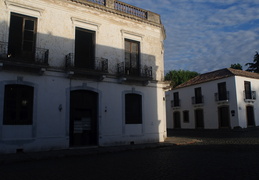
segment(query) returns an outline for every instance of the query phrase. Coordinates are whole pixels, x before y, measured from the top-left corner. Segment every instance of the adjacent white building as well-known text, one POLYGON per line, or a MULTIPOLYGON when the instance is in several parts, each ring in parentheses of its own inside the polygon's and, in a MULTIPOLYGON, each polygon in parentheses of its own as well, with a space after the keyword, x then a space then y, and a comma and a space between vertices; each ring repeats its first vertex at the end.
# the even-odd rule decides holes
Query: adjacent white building
POLYGON ((158 14, 114 0, 0 0, 0 153, 10 153, 20 151, 35 151, 86 146, 101 146, 156 142, 164 141, 166 134, 165 96, 164 89, 166 85, 163 81, 164 71, 164 51, 163 42, 165 38, 165 31, 158 14))
POLYGON ((202 74, 182 84, 166 93, 167 109, 167 128, 171 129, 174 128, 192 129, 199 128, 209 129, 232 128, 243 128, 259 126, 259 101, 256 97, 259 89, 259 74, 245 71, 228 68, 202 74))

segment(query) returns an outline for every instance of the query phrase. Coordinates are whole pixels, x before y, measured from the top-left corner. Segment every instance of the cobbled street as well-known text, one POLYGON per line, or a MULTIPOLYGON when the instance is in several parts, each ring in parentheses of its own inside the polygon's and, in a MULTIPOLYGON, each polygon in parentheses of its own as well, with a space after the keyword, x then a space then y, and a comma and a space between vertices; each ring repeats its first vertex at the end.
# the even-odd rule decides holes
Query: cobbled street
POLYGON ((19 180, 23 179, 30 180, 52 180, 98 179, 112 180, 137 179, 152 179, 156 180, 165 179, 194 179, 199 180, 210 179, 246 180, 255 179, 259 179, 259 128, 240 130, 172 130, 168 131, 168 137, 191 138, 200 140, 200 142, 183 145, 172 145, 160 146, 153 148, 145 148, 125 151, 101 153, 97 154, 91 154, 73 157, 52 158, 35 161, 31 161, 8 163, 1 164, 0 169, 0 174, 1 180, 19 180))

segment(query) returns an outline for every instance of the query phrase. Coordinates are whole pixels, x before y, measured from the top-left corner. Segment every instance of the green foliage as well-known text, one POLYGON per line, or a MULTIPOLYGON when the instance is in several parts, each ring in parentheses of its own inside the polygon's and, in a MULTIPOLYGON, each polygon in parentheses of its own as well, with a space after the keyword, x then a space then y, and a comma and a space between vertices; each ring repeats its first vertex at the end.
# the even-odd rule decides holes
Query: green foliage
POLYGON ((200 74, 199 73, 191 71, 185 70, 172 70, 168 72, 165 76, 165 80, 167 81, 171 81, 171 86, 174 87, 175 87, 187 81, 192 78, 193 78, 200 74))
POLYGON ((247 70, 245 71, 256 72, 254 73, 259 73, 259 55, 257 51, 256 54, 255 53, 253 63, 247 63, 244 65, 249 66, 247 70))
POLYGON ((236 64, 231 64, 230 68, 242 70, 242 66, 238 63, 236 64))

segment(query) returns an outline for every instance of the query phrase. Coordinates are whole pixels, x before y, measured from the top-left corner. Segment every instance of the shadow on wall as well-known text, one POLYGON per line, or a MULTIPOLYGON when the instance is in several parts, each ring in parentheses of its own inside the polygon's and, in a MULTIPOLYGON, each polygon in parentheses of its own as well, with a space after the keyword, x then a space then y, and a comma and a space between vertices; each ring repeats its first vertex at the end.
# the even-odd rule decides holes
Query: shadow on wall
MULTIPOLYGON (((76 28, 74 32, 73 32, 75 39, 70 39, 65 37, 53 36, 52 33, 47 34, 43 34, 36 32, 36 36, 32 45, 31 45, 36 52, 33 52, 35 56, 45 56, 47 50, 47 63, 49 67, 53 67, 63 69, 67 66, 74 66, 90 68, 96 64, 101 63, 107 63, 107 71, 111 74, 125 73, 126 75, 130 73, 133 75, 140 73, 146 73, 146 76, 151 76, 153 80, 157 80, 159 81, 163 80, 162 74, 154 55, 145 54, 141 53, 140 43, 136 41, 130 41, 132 47, 137 45, 139 49, 132 50, 131 46, 127 50, 123 49, 126 44, 117 44, 122 47, 122 49, 111 46, 106 46, 94 43, 97 41, 101 42, 102 40, 98 38, 95 32, 79 28, 76 28), (100 62, 101 59, 106 59, 106 62, 100 62)), ((8 56, 12 58, 21 59, 22 56, 28 59, 28 51, 26 56, 24 52, 20 52, 16 49, 28 49, 28 47, 22 47, 22 35, 16 35, 22 32, 16 27, 12 32, 7 23, 2 21, 0 24, 0 54, 2 59, 8 56), (9 32, 5 31, 9 28, 9 32)), ((127 41, 126 38, 124 43, 127 41)))

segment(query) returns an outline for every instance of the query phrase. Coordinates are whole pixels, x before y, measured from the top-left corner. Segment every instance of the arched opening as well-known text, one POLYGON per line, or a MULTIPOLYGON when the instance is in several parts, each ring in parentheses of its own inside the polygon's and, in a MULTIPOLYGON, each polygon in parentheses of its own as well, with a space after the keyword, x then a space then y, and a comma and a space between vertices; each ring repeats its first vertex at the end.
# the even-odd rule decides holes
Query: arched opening
POLYGON ((92 91, 82 90, 74 90, 76 91, 71 91, 70 96, 70 146, 84 146, 97 145, 98 143, 98 93, 92 91))

